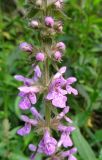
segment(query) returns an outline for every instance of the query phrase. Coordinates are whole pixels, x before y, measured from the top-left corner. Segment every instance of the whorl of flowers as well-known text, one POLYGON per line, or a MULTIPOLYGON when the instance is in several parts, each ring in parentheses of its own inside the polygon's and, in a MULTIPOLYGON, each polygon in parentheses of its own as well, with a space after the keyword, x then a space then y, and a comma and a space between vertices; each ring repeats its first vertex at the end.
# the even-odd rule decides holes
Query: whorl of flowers
MULTIPOLYGON (((32 66, 34 74, 30 78, 19 75, 15 75, 15 79, 22 82, 22 86, 18 88, 19 92, 20 101, 19 102, 19 108, 23 111, 28 111, 26 112, 32 115, 30 117, 26 115, 21 115, 21 119, 25 125, 16 132, 21 136, 29 135, 33 128, 35 132, 39 135, 40 141, 35 146, 32 142, 28 147, 32 153, 30 157, 31 160, 36 159, 36 154, 43 154, 47 159, 52 160, 59 160, 59 159, 63 160, 66 158, 69 160, 76 160, 74 153, 78 152, 74 146, 73 148, 73 143, 71 138, 71 134, 76 128, 72 125, 72 121, 67 115, 68 111, 69 113, 69 108, 67 99, 69 94, 77 95, 78 93, 76 89, 72 87, 73 83, 77 80, 75 77, 71 77, 65 78, 64 74, 66 71, 66 67, 64 66, 58 69, 57 62, 61 63, 64 52, 66 48, 65 44, 62 42, 56 42, 54 41, 56 34, 62 33, 63 29, 62 22, 56 19, 50 15, 47 15, 47 2, 43 5, 42 1, 38 1, 34 4, 36 5, 40 4, 40 8, 44 6, 44 15, 39 18, 39 20, 36 19, 29 22, 29 27, 39 32, 41 38, 40 39, 41 47, 34 46, 28 42, 22 42, 19 47, 23 51, 28 53, 28 56, 32 56, 34 60, 32 63, 32 66), (39 95, 43 95, 42 102, 44 106, 44 111, 46 112, 42 116, 38 111, 37 107, 37 103, 39 100, 39 95), (56 74, 52 74, 51 67, 53 67, 53 70, 57 68, 56 74), (56 131, 58 137, 54 137, 56 131), (36 47, 36 53, 35 49, 36 47), (36 108, 35 106, 36 103, 36 108)), ((52 5, 57 9, 62 9, 63 1, 61 0, 56 0, 52 5)))

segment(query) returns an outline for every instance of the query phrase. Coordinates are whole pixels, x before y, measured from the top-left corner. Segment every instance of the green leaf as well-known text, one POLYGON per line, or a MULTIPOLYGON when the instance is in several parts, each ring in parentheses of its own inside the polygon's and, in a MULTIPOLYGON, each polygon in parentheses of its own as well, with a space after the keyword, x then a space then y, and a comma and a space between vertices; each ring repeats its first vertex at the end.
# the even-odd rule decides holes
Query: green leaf
POLYGON ((84 126, 87 122, 90 115, 90 112, 88 111, 83 111, 85 112, 81 112, 75 116, 75 124, 80 127, 84 126))
POLYGON ((88 92, 86 90, 84 85, 78 84, 77 86, 78 92, 82 95, 80 96, 84 97, 87 103, 87 106, 91 105, 90 104, 90 98, 88 92))
POLYGON ((82 160, 96 160, 96 158, 93 151, 92 150, 90 146, 86 140, 83 136, 78 128, 73 132, 72 137, 73 137, 73 141, 74 141, 76 147, 77 147, 80 157, 81 155, 82 160))
POLYGON ((16 153, 11 153, 10 157, 9 155, 10 160, 21 160, 19 159, 23 160, 27 160, 29 159, 24 156, 24 155, 16 153))
POLYGON ((102 0, 94 0, 93 3, 94 1, 94 5, 98 5, 101 1, 102 0))
POLYGON ((97 131, 96 130, 95 137, 96 141, 102 141, 102 129, 97 131))

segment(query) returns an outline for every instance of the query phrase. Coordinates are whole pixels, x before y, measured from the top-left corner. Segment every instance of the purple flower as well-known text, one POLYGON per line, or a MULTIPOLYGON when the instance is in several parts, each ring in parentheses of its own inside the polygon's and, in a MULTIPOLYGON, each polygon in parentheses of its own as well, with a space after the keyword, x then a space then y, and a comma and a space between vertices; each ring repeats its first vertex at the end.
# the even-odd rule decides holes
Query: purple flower
POLYGON ((36 60, 39 61, 44 61, 45 57, 44 53, 39 52, 39 53, 36 54, 36 60))
POLYGON ((75 130, 75 127, 71 126, 64 126, 60 124, 58 127, 58 130, 62 132, 61 137, 58 143, 58 147, 60 147, 62 145, 66 148, 73 145, 73 143, 70 137, 70 133, 75 130))
POLYGON ((64 79, 62 78, 57 78, 59 79, 55 79, 50 86, 49 90, 49 94, 48 92, 46 99, 48 100, 51 100, 53 105, 57 107, 62 108, 66 107, 66 105, 67 97, 65 95, 67 94, 66 90, 65 90, 61 88, 65 83, 64 79))
POLYGON ((21 99, 19 103, 19 107, 23 110, 29 109, 31 106, 31 104, 35 104, 37 102, 36 95, 35 93, 39 92, 39 91, 38 87, 34 86, 36 87, 32 86, 28 87, 27 86, 23 86, 18 88, 20 91, 20 93, 23 93, 18 95, 22 98, 21 99))
POLYGON ((21 116, 21 120, 25 122, 25 123, 24 127, 18 130, 17 133, 18 134, 22 136, 29 134, 31 130, 31 126, 36 126, 38 122, 36 121, 38 120, 31 119, 27 116, 23 115, 21 116))
POLYGON ((53 27, 54 25, 54 19, 51 17, 49 16, 45 18, 45 22, 46 26, 53 27))
POLYGON ((77 95, 78 93, 78 92, 75 88, 71 87, 71 83, 72 84, 78 80, 74 77, 70 77, 65 81, 67 81, 66 84, 66 89, 68 94, 74 93, 72 94, 77 95))
MULTIPOLYGON (((56 107, 62 108, 66 107, 66 105, 67 97, 64 95, 74 93, 72 94, 76 95, 78 94, 77 90, 72 87, 71 84, 75 82, 76 80, 76 78, 75 77, 71 77, 66 80, 67 79, 64 79, 62 75, 63 75, 64 72, 65 74, 66 68, 67 67, 64 67, 60 68, 58 72, 54 75, 51 83, 49 88, 49 92, 46 97, 47 100, 51 100, 53 105, 56 107)), ((68 120, 68 118, 65 119, 68 120)))
POLYGON ((33 85, 35 82, 36 81, 38 81, 39 77, 40 79, 42 74, 40 69, 38 65, 34 67, 34 74, 33 78, 27 78, 21 75, 15 75, 14 77, 15 79, 24 83, 24 85, 29 86, 33 85))
POLYGON ((32 52, 33 50, 33 49, 32 45, 27 43, 28 42, 22 42, 19 46, 19 48, 23 51, 28 52, 32 52))
POLYGON ((77 160, 77 158, 72 155, 75 154, 77 152, 77 148, 73 148, 69 150, 61 153, 61 155, 63 158, 68 157, 68 160, 77 160))
POLYGON ((56 138, 55 140, 54 138, 50 136, 50 134, 48 130, 46 130, 44 134, 44 136, 42 140, 40 141, 39 148, 40 149, 44 152, 43 153, 49 156, 55 153, 57 144, 56 138))
POLYGON ((15 78, 16 80, 21 81, 24 83, 24 86, 22 86, 18 88, 20 91, 19 95, 21 98, 20 102, 19 103, 19 107, 23 110, 29 109, 31 106, 31 104, 35 104, 37 102, 36 93, 40 91, 38 86, 36 86, 34 85, 36 81, 39 81, 37 80, 41 77, 41 73, 42 74, 40 69, 38 65, 34 68, 34 77, 32 79, 24 77, 25 76, 20 75, 16 75, 15 78))

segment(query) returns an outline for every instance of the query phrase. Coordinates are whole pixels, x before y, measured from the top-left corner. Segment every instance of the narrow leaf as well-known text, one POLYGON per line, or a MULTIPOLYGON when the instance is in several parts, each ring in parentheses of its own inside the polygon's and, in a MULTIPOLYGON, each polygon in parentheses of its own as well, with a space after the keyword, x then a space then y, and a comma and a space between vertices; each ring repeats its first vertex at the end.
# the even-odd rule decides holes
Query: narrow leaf
POLYGON ((93 151, 92 150, 90 146, 86 140, 83 136, 78 128, 73 132, 72 137, 73 137, 73 141, 74 141, 76 147, 77 147, 80 157, 81 155, 82 160, 96 160, 96 158, 93 151))

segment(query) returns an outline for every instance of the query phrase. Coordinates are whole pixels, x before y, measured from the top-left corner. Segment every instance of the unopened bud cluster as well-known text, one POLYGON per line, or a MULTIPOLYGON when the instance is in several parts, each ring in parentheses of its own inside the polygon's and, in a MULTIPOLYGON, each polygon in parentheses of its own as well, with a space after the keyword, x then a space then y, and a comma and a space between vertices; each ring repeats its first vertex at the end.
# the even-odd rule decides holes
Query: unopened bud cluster
MULTIPOLYGON (((39 129, 38 135, 39 133, 40 140, 37 145, 32 144, 34 143, 29 144, 28 149, 32 152, 30 158, 32 160, 36 160, 36 154, 41 154, 50 160, 63 160, 66 158, 69 160, 76 160, 74 154, 78 151, 74 146, 73 148, 73 143, 71 138, 71 134, 76 128, 72 125, 72 121, 67 115, 70 107, 67 104, 67 99, 69 94, 77 95, 78 91, 72 87, 73 83, 77 80, 75 77, 71 77, 65 78, 64 74, 66 71, 66 67, 64 66, 58 69, 54 75, 50 77, 50 73, 49 66, 55 63, 61 61, 64 52, 66 48, 65 44, 62 42, 55 42, 49 43, 44 41, 43 43, 43 47, 40 48, 26 42, 22 42, 19 47, 23 51, 29 53, 28 56, 32 54, 34 59, 32 66, 34 73, 30 78, 20 75, 15 75, 15 79, 22 82, 24 84, 19 88, 19 95, 20 99, 19 104, 19 108, 23 111, 28 111, 31 116, 24 115, 26 114, 21 115, 21 119, 24 123, 24 126, 17 131, 18 135, 25 136, 32 132, 33 127, 36 133, 39 129), (38 111, 37 106, 36 108, 38 101, 39 94, 43 94, 43 101, 45 110, 45 114, 41 115, 38 111), (60 138, 55 138, 53 132, 58 134, 60 138), (59 111, 56 115, 56 108, 59 111), (35 47, 37 51, 34 50, 35 47), (36 65, 33 64, 36 62, 36 65)), ((43 21, 42 25, 40 21, 33 20, 29 23, 29 27, 36 30, 37 29, 43 31, 45 30, 46 36, 47 38, 47 35, 52 37, 51 33, 47 33, 51 31, 50 29, 55 32, 62 32, 63 29, 61 21, 55 21, 53 17, 44 15, 43 21)), ((62 8, 63 0, 57 0, 53 5, 58 9, 62 8)), ((36 5, 41 6, 42 1, 36 1, 36 5)), ((40 38, 41 42, 42 42, 44 38, 40 38)))

